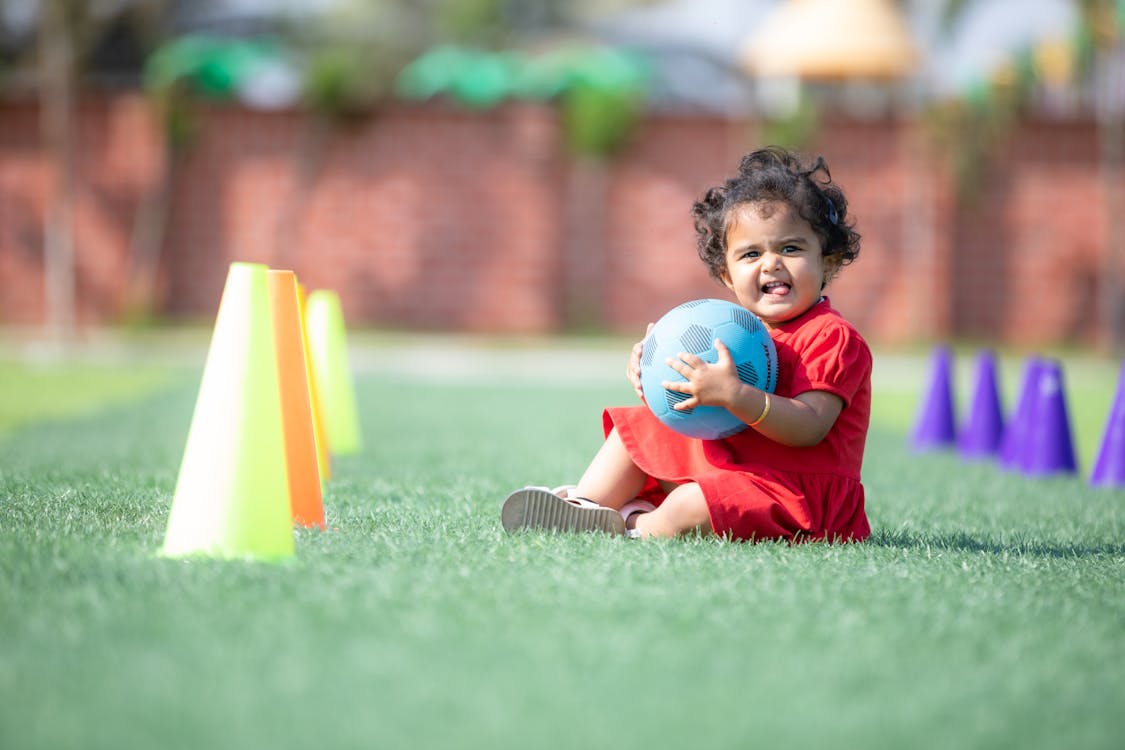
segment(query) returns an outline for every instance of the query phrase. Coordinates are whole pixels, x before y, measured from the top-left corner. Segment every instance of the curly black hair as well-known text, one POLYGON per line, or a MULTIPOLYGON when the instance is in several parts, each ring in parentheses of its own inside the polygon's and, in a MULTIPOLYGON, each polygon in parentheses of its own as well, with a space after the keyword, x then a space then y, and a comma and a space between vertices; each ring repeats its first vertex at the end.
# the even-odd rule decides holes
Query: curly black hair
POLYGON ((701 200, 692 206, 699 256, 707 266, 712 277, 721 282, 726 268, 726 236, 731 216, 737 207, 749 203, 780 201, 792 205, 810 225, 821 241, 823 256, 839 259, 838 268, 853 262, 859 254, 861 235, 854 230, 854 219, 849 219, 847 199, 841 189, 832 182, 827 163, 820 155, 810 164, 805 164, 798 155, 780 147, 770 146, 748 154, 741 159, 737 174, 720 186, 710 188, 701 200))

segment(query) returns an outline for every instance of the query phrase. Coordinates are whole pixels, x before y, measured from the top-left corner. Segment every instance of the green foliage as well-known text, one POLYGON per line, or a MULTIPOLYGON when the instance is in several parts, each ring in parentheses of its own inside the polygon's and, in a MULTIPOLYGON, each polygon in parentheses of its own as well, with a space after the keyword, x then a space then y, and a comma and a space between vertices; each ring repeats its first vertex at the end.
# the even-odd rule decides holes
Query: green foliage
POLYGON ((643 96, 635 91, 606 89, 588 85, 579 85, 569 90, 562 98, 563 125, 567 144, 571 151, 578 154, 602 158, 612 155, 625 143, 637 124, 643 107, 643 96))
POLYGON ((802 95, 796 109, 788 116, 765 120, 762 124, 760 142, 777 145, 796 150, 803 150, 817 137, 820 121, 820 112, 814 97, 802 95))
POLYGON ((360 57, 346 50, 325 47, 317 49, 308 59, 304 77, 304 100, 314 111, 330 117, 341 117, 360 112, 368 108, 382 95, 385 82, 370 74, 360 57))
MULTIPOLYGON (((1012 128, 1026 112, 1042 82, 1033 57, 1034 49, 1016 50, 1011 59, 988 79, 976 81, 953 100, 935 102, 929 107, 928 122, 935 143, 944 151, 954 177, 958 197, 963 204, 972 205, 979 193, 983 177, 989 166, 993 151, 1002 146, 1012 128)), ((1112 50, 1120 48, 1125 19, 1125 4, 1118 0, 1082 0, 1077 4, 1078 22, 1076 28, 1059 30, 1069 36, 1066 48, 1073 77, 1067 84, 1077 88, 1097 74, 1099 51, 1112 54, 1112 50)), ((970 5, 963 0, 946 0, 943 9, 943 28, 947 33, 953 28, 959 16, 970 5)))
POLYGON ((317 113, 330 119, 348 118, 368 113, 390 95, 395 77, 408 60, 424 47, 427 37, 421 15, 422 9, 400 0, 386 0, 382 2, 351 2, 341 3, 309 24, 293 24, 287 37, 304 69, 303 100, 317 113))
POLYGON ((24 427, 0 441, 0 630, 4 635, 0 688, 0 744, 6 747, 173 748, 312 747, 601 747, 742 746, 1114 748, 1124 730, 1125 673, 1110 667, 1125 658, 1125 555, 1121 493, 1088 489, 1079 479, 1029 481, 943 455, 910 456, 900 433, 880 422, 871 435, 865 477, 874 536, 864 545, 745 545, 698 539, 641 543, 590 535, 505 535, 498 526, 498 503, 516 485, 573 481, 600 442, 600 408, 632 399, 624 383, 439 375, 420 378, 377 371, 356 379, 367 451, 337 463, 325 497, 328 532, 297 532, 297 557, 287 564, 157 559, 197 385, 182 383, 100 413, 24 427))
POLYGON ((509 52, 486 52, 450 45, 438 45, 404 67, 395 82, 396 93, 405 99, 424 100, 446 93, 462 104, 475 109, 490 108, 519 93, 519 80, 524 62, 520 55, 509 52))
POLYGON ((451 2, 438 2, 434 9, 436 32, 439 39, 489 48, 498 48, 506 44, 509 40, 511 32, 505 16, 506 0, 455 0, 451 2))
POLYGON ((192 114, 191 98, 198 96, 221 100, 232 99, 240 81, 255 65, 282 54, 277 42, 271 39, 233 40, 201 35, 187 35, 168 41, 151 54, 145 64, 144 85, 163 121, 168 144, 173 152, 185 150, 190 143, 198 126, 192 114))
POLYGON ((648 77, 647 66, 641 58, 618 50, 581 45, 560 47, 544 54, 532 55, 510 52, 488 52, 451 45, 442 45, 432 49, 405 66, 396 81, 396 92, 403 98, 421 100, 444 94, 465 105, 476 108, 492 107, 514 98, 538 101, 557 100, 560 106, 566 143, 573 153, 596 158, 607 157, 622 147, 637 125, 646 104, 648 77))

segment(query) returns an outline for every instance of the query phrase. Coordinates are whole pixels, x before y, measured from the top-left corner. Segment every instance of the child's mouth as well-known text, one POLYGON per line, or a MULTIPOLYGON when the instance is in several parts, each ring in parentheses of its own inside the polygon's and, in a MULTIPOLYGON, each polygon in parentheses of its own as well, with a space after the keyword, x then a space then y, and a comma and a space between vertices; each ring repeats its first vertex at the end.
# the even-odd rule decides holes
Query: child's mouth
POLYGON ((784 296, 788 294, 791 286, 783 282, 770 282, 763 285, 761 290, 763 294, 772 294, 780 296, 784 296))

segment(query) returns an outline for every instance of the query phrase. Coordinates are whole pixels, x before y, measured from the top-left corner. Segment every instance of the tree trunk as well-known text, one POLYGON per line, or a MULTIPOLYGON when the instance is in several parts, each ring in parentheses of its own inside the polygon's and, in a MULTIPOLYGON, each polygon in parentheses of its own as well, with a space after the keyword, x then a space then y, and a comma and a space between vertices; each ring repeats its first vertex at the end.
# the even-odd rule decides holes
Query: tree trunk
POLYGON ((164 162, 156 184, 144 195, 134 223, 125 294, 124 316, 127 321, 134 323, 148 322, 153 318, 158 307, 158 284, 160 264, 166 233, 172 193, 174 186, 179 158, 175 149, 166 146, 164 150, 164 162))
POLYGON ((74 196, 73 91, 73 56, 65 0, 46 0, 43 4, 43 15, 40 34, 42 79, 40 89, 41 130, 48 156, 51 182, 44 219, 44 273, 48 332, 58 340, 64 341, 73 337, 75 326, 75 257, 72 221, 74 196))
POLYGON ((316 113, 306 114, 299 133, 299 141, 293 153, 293 181, 280 208, 274 227, 274 247, 277 268, 295 270, 294 265, 299 255, 299 238, 304 212, 320 171, 323 166, 333 133, 333 124, 327 117, 316 113))
POLYGON ((605 306, 605 281, 608 271, 607 242, 609 182, 609 170, 604 160, 597 157, 575 155, 568 166, 566 186, 564 227, 563 312, 565 325, 571 330, 582 330, 602 327, 609 323, 605 306))

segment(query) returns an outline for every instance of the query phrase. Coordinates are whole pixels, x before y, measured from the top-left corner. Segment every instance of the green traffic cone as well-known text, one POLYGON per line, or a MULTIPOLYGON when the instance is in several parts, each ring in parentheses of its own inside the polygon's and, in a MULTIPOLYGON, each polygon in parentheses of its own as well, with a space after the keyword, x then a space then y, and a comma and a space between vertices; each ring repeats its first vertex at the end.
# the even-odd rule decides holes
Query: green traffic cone
POLYGON ((194 555, 229 558, 281 559, 294 554, 276 352, 269 298, 267 266, 233 262, 228 273, 213 332, 171 508, 162 554, 174 557, 194 555))
POLYGON ((347 350, 345 324, 338 294, 329 290, 315 290, 308 295, 306 312, 309 343, 315 386, 318 390, 318 400, 322 409, 328 450, 331 455, 346 455, 359 453, 361 442, 354 387, 347 350))

